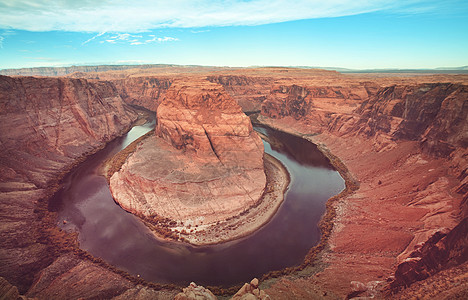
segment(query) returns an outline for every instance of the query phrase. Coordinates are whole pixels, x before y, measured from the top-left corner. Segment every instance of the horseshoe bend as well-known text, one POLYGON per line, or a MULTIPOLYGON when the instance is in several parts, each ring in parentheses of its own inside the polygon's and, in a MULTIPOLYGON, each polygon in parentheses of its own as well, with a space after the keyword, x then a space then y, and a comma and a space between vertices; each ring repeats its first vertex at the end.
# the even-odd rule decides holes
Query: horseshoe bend
MULTIPOLYGON (((222 68, 153 65, 143 68, 107 67, 101 70, 74 67, 71 73, 60 76, 52 69, 30 69, 0 77, 0 163, 2 170, 0 174, 0 294, 13 298, 20 296, 43 299, 111 298, 124 299, 187 299, 191 294, 213 300, 218 295, 262 299, 336 299, 363 297, 406 299, 430 295, 436 298, 462 298, 467 295, 468 253, 468 170, 468 76, 461 74, 390 74, 362 73, 346 74, 333 71, 293 68, 222 68), (92 214, 103 215, 109 207, 102 199, 106 195, 115 200, 111 209, 130 212, 118 216, 133 218, 136 230, 160 240, 166 252, 192 251, 196 257, 206 256, 201 247, 227 248, 257 234, 275 221, 290 232, 274 245, 279 248, 297 229, 288 226, 292 220, 278 217, 283 210, 303 210, 289 203, 285 195, 295 194, 291 184, 324 186, 331 179, 297 178, 294 165, 310 163, 326 174, 337 169, 347 184, 343 191, 336 189, 326 198, 315 229, 301 233, 301 240, 312 241, 313 231, 319 232, 318 241, 309 246, 300 260, 279 270, 272 269, 240 286, 206 287, 193 283, 183 288, 175 281, 151 282, 114 263, 118 258, 86 250, 90 238, 82 238, 92 214), (120 137, 154 117, 157 123, 130 142, 120 137), (88 202, 75 203, 63 195, 65 190, 88 197, 88 202), (281 154, 277 157, 296 158, 291 166, 266 153, 268 147, 281 154), (73 184, 73 178, 90 171, 85 185, 73 184), (64 205, 77 213, 72 217, 62 213, 64 205), (280 133, 274 137, 257 128, 268 128, 280 133), (299 146, 292 137, 313 146, 299 146), (90 161, 100 161, 98 168, 91 167, 90 161), (97 190, 94 180, 102 182, 97 190)), ((107 227, 102 234, 94 233, 93 242, 112 254, 109 236, 125 235, 124 228, 113 231, 107 227)), ((232 260, 239 261, 251 254, 240 246, 232 260)), ((124 218, 112 217, 110 223, 118 229, 124 218)), ((231 269, 227 267, 213 277, 230 276, 231 269)), ((163 269, 177 270, 177 265, 165 265, 163 269)), ((270 255, 266 249, 255 261, 270 255)), ((199 274, 211 268, 200 264, 199 274)), ((281 254, 285 261, 293 248, 281 254)))
MULTIPOLYGON (((196 244, 215 243, 243 236, 248 231, 253 231, 255 227, 229 222, 232 218, 247 218, 254 223, 254 219, 262 219, 257 226, 263 225, 280 204, 287 183, 285 179, 280 180, 284 186, 275 190, 276 204, 271 205, 270 212, 266 212, 266 220, 263 212, 265 204, 260 202, 271 202, 272 194, 265 194, 266 182, 263 155, 263 144, 253 128, 249 118, 242 112, 241 108, 230 95, 226 93, 221 85, 197 78, 173 81, 157 110, 157 125, 154 136, 146 139, 128 159, 118 172, 114 173, 110 179, 110 188, 115 200, 126 210, 142 216, 151 223, 160 222, 161 218, 167 223, 176 222, 171 235, 181 234, 184 239, 196 244), (262 208, 243 217, 254 206, 258 208, 259 204, 262 208), (227 236, 222 228, 230 226, 230 232, 227 236), (239 226, 248 228, 243 230, 239 226)), ((269 170, 278 168, 269 158, 264 161, 270 165, 269 170)), ((286 174, 270 175, 270 177, 286 178, 286 174)))

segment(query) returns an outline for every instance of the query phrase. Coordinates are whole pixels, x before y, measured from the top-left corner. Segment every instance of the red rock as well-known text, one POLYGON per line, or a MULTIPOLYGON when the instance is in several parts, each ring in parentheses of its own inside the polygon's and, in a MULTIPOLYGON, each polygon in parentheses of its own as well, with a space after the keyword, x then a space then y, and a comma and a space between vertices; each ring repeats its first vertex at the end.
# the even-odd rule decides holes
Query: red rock
POLYGON ((243 114, 236 102, 223 90, 222 86, 205 81, 193 79, 189 81, 175 81, 167 92, 164 101, 159 105, 157 113, 158 123, 156 130, 157 136, 144 141, 122 167, 120 171, 114 174, 110 180, 111 191, 115 199, 122 207, 131 212, 148 217, 160 216, 188 224, 206 224, 215 223, 239 214, 258 202, 267 183, 263 167, 263 145, 258 135, 254 132, 249 118, 243 114))
POLYGON ((120 95, 125 102, 134 105, 140 106, 152 111, 156 111, 157 107, 164 97, 167 90, 170 86, 172 81, 172 77, 161 77, 130 77, 129 78, 112 80, 116 87, 120 95))
POLYGON ((0 181, 0 249, 0 276, 4 276, 8 281, 18 287, 20 293, 25 293, 37 272, 51 263, 53 254, 44 238, 42 230, 43 225, 36 209, 37 202, 46 197, 48 188, 57 181, 59 176, 72 167, 78 159, 98 149, 122 133, 136 118, 136 114, 127 108, 113 85, 107 82, 92 82, 82 79, 56 78, 12 77, 0 76, 0 181))
POLYGON ((216 300, 217 298, 211 291, 207 289, 202 286, 197 286, 193 281, 188 287, 184 288, 182 292, 176 295, 174 299, 177 300, 216 300))
POLYGON ((273 82, 271 78, 254 76, 236 75, 214 75, 206 77, 208 81, 215 83, 218 83, 222 85, 232 98, 234 98, 241 107, 244 112, 259 111, 262 103, 266 98, 270 92, 271 87, 273 82))

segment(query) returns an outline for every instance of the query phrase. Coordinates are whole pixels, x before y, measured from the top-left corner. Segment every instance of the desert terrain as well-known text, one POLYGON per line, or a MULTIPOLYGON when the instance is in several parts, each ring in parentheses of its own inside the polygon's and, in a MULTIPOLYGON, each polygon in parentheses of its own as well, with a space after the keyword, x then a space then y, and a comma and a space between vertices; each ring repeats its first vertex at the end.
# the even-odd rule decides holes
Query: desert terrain
POLYGON ((429 295, 438 299, 460 299, 468 297, 468 75, 446 74, 344 74, 334 71, 292 68, 228 68, 161 65, 127 68, 30 69, 0 77, 0 215, 0 295, 6 299, 28 298, 51 299, 105 298, 128 299, 182 299, 198 293, 204 299, 224 298, 273 299, 338 299, 360 297, 416 299, 429 295), (280 198, 289 179, 280 165, 263 155, 261 142, 244 113, 252 114, 252 121, 301 137, 317 145, 346 181, 346 189, 328 201, 326 211, 320 223, 321 241, 305 256, 302 264, 270 273, 241 287, 222 288, 191 285, 187 287, 146 281, 82 250, 75 233, 59 229, 57 215, 49 209, 49 200, 61 187, 61 179, 89 156, 129 130, 142 115, 140 107, 158 114, 156 131, 137 145, 119 170, 110 175, 111 189, 117 201, 127 210, 146 217, 154 217, 152 208, 123 199, 150 199, 163 189, 170 201, 173 197, 208 204, 194 210, 161 208, 157 215, 179 221, 193 214, 209 220, 211 230, 187 233, 187 225, 204 226, 194 219, 177 229, 186 233, 184 239, 195 244, 205 237, 207 244, 220 242, 206 237, 206 233, 216 233, 216 223, 242 213, 245 208, 258 209, 243 214, 243 221, 260 217, 254 226, 228 223, 225 227, 239 226, 238 237, 250 233, 269 220, 278 207, 264 198, 280 198), (202 188, 190 187, 190 198, 177 183, 189 175, 173 176, 156 174, 145 159, 154 155, 168 158, 157 162, 158 169, 170 168, 183 175, 185 165, 209 166, 230 174, 230 179, 207 169, 202 176, 191 174, 208 182, 220 181, 202 188), (207 198, 206 191, 214 195, 226 194, 234 199, 226 211, 220 197, 207 198), (238 203, 241 195, 249 194, 250 203, 238 203), (221 203, 215 212, 206 212, 216 201, 221 203), (265 189, 279 193, 265 196, 265 189), (211 95, 207 106, 203 95, 211 95))

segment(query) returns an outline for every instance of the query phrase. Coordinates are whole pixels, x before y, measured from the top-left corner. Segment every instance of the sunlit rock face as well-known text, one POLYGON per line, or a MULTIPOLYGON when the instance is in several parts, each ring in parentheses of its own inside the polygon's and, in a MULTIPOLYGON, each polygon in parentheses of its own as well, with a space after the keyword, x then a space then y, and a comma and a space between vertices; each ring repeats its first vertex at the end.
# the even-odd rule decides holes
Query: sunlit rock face
POLYGON ((257 203, 262 195, 266 182, 263 164, 263 145, 260 138, 253 130, 250 120, 242 111, 240 107, 224 90, 222 86, 200 79, 178 80, 171 85, 157 111, 158 123, 154 137, 146 139, 128 159, 119 172, 115 173, 111 179, 111 189, 114 197, 119 204, 128 211, 148 217, 157 216, 192 224, 204 224, 216 222, 237 215, 257 203))

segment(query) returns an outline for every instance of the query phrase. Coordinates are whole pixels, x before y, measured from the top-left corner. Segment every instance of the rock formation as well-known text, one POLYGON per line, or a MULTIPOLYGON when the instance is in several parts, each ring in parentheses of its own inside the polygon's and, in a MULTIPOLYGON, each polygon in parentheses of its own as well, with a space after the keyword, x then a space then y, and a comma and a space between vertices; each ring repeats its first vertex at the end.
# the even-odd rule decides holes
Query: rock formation
MULTIPOLYGON (((58 176, 78 162, 79 158, 101 147, 127 127, 136 117, 121 100, 153 109, 157 106, 148 106, 148 101, 163 99, 169 81, 182 77, 193 77, 194 73, 222 86, 246 110, 253 100, 255 110, 262 101, 263 113, 272 126, 300 134, 339 157, 360 184, 360 189, 334 204, 334 229, 316 267, 303 269, 300 278, 292 276, 270 281, 266 291, 272 298, 341 299, 355 292, 364 297, 370 293, 377 298, 382 296, 374 283, 395 280, 393 286, 399 288, 414 282, 408 288, 391 297, 398 299, 420 298, 427 295, 435 299, 453 298, 464 299, 468 293, 466 281, 468 266, 466 261, 458 266, 467 248, 459 249, 467 234, 459 230, 468 214, 467 111, 467 75, 384 76, 380 74, 343 75, 336 72, 275 68, 229 70, 211 69, 158 67, 149 69, 114 71, 110 68, 37 69, 21 70, 32 75, 55 75, 73 72, 104 71, 100 73, 75 73, 69 77, 86 77, 94 80, 56 78, 0 77, 0 278, 0 296, 52 298, 56 295, 63 297, 109 298, 114 296, 118 299, 173 298, 177 291, 160 291, 139 279, 107 266, 95 258, 66 254, 69 249, 57 244, 54 236, 58 231, 53 218, 47 219, 47 207, 39 207, 50 196, 48 192, 58 176), (112 82, 94 81, 98 78, 107 79, 112 82), (140 95, 139 87, 146 89, 140 95)), ((201 129, 177 132, 171 125, 178 124, 175 128, 186 129, 177 118, 171 119, 171 110, 166 113, 167 121, 161 131, 168 141, 146 142, 151 150, 157 146, 172 154, 188 155, 193 158, 187 165, 194 166, 196 161, 210 164, 217 170, 223 166, 215 154, 223 153, 228 157, 229 150, 213 143, 215 149, 203 157, 197 145, 209 148, 208 134, 186 139, 181 135, 199 133, 201 129), (175 151, 172 143, 182 149, 175 151)), ((185 161, 172 162, 176 169, 165 174, 180 181, 185 161)), ((194 110, 171 104, 181 112, 191 114, 194 110)))
POLYGON ((0 158, 5 171, 0 175, 4 186, 8 181, 13 185, 23 181, 38 187, 44 187, 48 181, 56 175, 61 166, 68 164, 85 153, 93 150, 114 138, 136 118, 135 114, 125 109, 123 103, 114 86, 106 82, 90 82, 80 79, 34 78, 30 77, 18 78, 3 77, 0 77, 1 120, 0 129, 2 150, 0 154, 0 158))
POLYGON ((193 282, 191 282, 189 286, 183 289, 183 291, 175 296, 174 300, 216 300, 217 298, 211 291, 207 289, 202 286, 198 286, 193 282))
MULTIPOLYGON (((398 283, 414 281, 422 273, 434 274, 441 268, 426 269, 420 265, 419 258, 409 258, 423 243, 431 244, 431 235, 444 228, 453 229, 467 213, 466 194, 467 153, 468 99, 465 84, 427 83, 413 83, 389 84, 371 92, 369 98, 341 100, 339 105, 330 105, 329 100, 309 95, 310 86, 288 86, 283 89, 273 89, 271 94, 262 105, 262 114, 276 119, 264 119, 270 124, 284 130, 300 132, 311 141, 329 149, 341 159, 360 182, 360 189, 335 207, 337 215, 334 231, 330 240, 331 251, 327 253, 324 262, 330 265, 316 277, 328 290, 333 285, 336 292, 341 283, 358 282, 376 282, 383 278, 392 276, 392 267, 397 263, 402 263, 398 283), (358 257, 366 261, 355 266, 358 257), (354 100, 354 107, 348 104, 354 100), (395 210, 392 214, 387 210, 395 210)), ((458 252, 456 247, 457 243, 447 244, 446 253, 458 252)), ((349 292, 349 285, 340 286, 344 295, 349 292)), ((302 283, 290 284, 303 289, 302 283)), ((274 287, 269 293, 274 296, 276 292, 274 287)))
POLYGON ((362 101, 368 98, 369 94, 364 85, 356 85, 351 87, 331 86, 316 86, 298 85, 294 84, 290 85, 285 85, 281 84, 273 87, 267 101, 262 104, 262 113, 273 118, 282 118, 287 116, 291 116, 297 120, 306 118, 313 112, 315 117, 320 111, 339 111, 348 108, 347 111, 352 111, 353 108, 349 109, 362 101), (340 103, 341 108, 336 106, 337 101, 340 103))
POLYGON ((259 137, 253 130, 249 118, 242 113, 241 109, 231 97, 227 95, 221 86, 207 81, 193 79, 189 81, 175 81, 167 92, 165 98, 157 110, 158 124, 156 130, 157 137, 146 139, 127 160, 119 172, 115 173, 110 180, 111 190, 116 201, 126 210, 147 217, 163 217, 186 224, 197 225, 215 223, 239 214, 258 202, 263 192, 266 182, 263 166, 263 145, 259 137))
POLYGON ((21 293, 30 285, 36 272, 50 263, 52 252, 42 230, 42 221, 36 206, 39 200, 46 196, 51 185, 55 184, 59 176, 72 167, 78 159, 98 149, 127 129, 136 118, 136 113, 126 109, 114 86, 107 82, 91 82, 81 79, 20 77, 16 78, 0 76, 0 169, 0 212, 2 220, 0 230, 0 275, 19 288, 21 293))
POLYGON ((213 75, 206 78, 211 82, 221 84, 229 94, 232 98, 233 97, 242 108, 244 112, 260 111, 262 103, 266 98, 270 92, 272 83, 272 79, 267 77, 262 77, 239 75, 219 75, 217 76, 213 75))
POLYGON ((259 282, 257 278, 253 278, 250 283, 245 283, 242 287, 231 299, 234 300, 263 300, 272 299, 262 290, 260 290, 259 286, 259 282))
POLYGON ((427 278, 442 270, 449 268, 453 266, 457 266, 468 261, 468 218, 464 218, 456 227, 451 230, 443 229, 434 233, 428 240, 416 246, 414 251, 403 262, 399 264, 395 273, 395 280, 390 284, 394 290, 403 287, 409 286, 413 283, 427 278))
POLYGON ((156 112, 158 106, 164 97, 167 90, 170 86, 173 79, 169 77, 132 77, 116 80, 112 80, 122 98, 126 103, 143 107, 149 110, 156 112))

